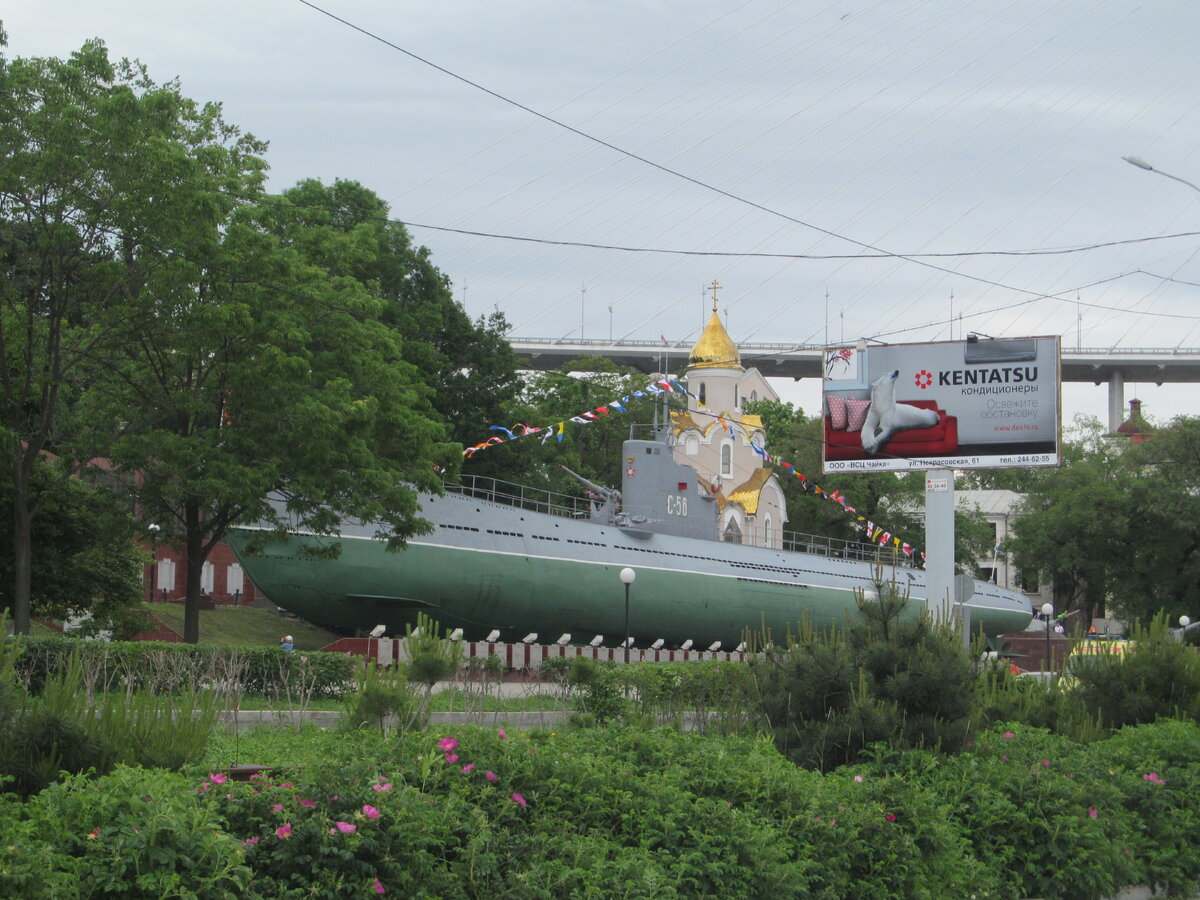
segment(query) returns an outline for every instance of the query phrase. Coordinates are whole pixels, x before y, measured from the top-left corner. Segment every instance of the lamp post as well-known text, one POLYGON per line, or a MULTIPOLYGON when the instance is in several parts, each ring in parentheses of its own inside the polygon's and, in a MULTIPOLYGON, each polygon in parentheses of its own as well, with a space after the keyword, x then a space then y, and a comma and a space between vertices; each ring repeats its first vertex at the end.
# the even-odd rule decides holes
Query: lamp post
POLYGON ((636 577, 636 571, 628 566, 620 570, 619 577, 625 588, 625 628, 624 661, 627 665, 629 661, 630 630, 629 623, 629 614, 630 588, 636 577))
POLYGON ((156 552, 156 548, 157 536, 161 528, 156 524, 152 523, 147 526, 151 538, 152 552, 152 557, 150 563, 149 586, 149 601, 153 602, 155 598, 157 565, 156 552))
POLYGON ((1045 619, 1046 637, 1046 658, 1045 669, 1048 674, 1051 670, 1051 651, 1050 647, 1051 623, 1051 618, 1054 612, 1053 604, 1047 602, 1041 607, 1041 611, 1045 619))
POLYGON ((1161 175, 1181 183, 1200 193, 1200 187, 1193 183, 1184 179, 1158 169, 1149 163, 1135 156, 1128 155, 1122 157, 1123 160, 1141 169, 1161 175))

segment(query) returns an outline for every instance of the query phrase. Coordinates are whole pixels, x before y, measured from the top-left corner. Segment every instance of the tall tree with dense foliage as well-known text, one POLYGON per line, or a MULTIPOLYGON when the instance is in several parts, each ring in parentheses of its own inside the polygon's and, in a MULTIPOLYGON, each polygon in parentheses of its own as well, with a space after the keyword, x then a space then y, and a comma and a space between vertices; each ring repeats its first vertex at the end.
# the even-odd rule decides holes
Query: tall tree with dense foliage
MULTIPOLYGON (((491 425, 507 425, 523 388, 514 355, 505 335, 509 327, 500 312, 472 321, 460 303, 454 299, 449 280, 434 264, 428 249, 414 244, 404 224, 391 219, 388 205, 372 191, 355 181, 336 180, 330 186, 309 178, 272 200, 271 216, 263 222, 285 247, 293 248, 308 262, 325 268, 332 276, 354 278, 382 303, 380 319, 402 335, 402 355, 433 390, 431 405, 447 426, 449 438, 467 446, 478 442, 491 425)), ((501 474, 496 456, 477 459, 471 469, 478 474, 501 474)))
POLYGON ((146 325, 141 341, 128 344, 114 367, 121 379, 118 388, 90 393, 99 416, 124 409, 128 425, 111 454, 124 469, 139 473, 137 492, 141 505, 187 550, 185 641, 198 640, 202 566, 212 549, 236 523, 265 521, 282 533, 290 524, 333 535, 344 517, 379 522, 379 537, 398 549, 407 537, 429 527, 418 515, 417 489, 436 490, 441 483, 434 466, 453 471, 459 458, 432 410, 432 390, 405 356, 400 332, 383 321, 386 305, 364 282, 311 261, 261 228, 261 220, 272 209, 269 204, 239 207, 203 259, 180 259, 161 269, 137 301, 146 325))
MULTIPOLYGON (((1024 478, 1025 496, 1007 550, 1020 572, 1037 575, 1052 582, 1056 606, 1062 612, 1079 610, 1085 621, 1101 614, 1110 598, 1116 598, 1119 584, 1128 581, 1124 574, 1136 572, 1139 579, 1152 576, 1138 565, 1141 548, 1130 543, 1131 515, 1141 515, 1130 502, 1136 473, 1124 439, 1111 437, 1097 420, 1081 424, 1077 436, 1064 444, 1063 467, 1027 473, 1024 478)), ((1152 540, 1171 541, 1170 534, 1157 534, 1152 540)))
POLYGON ((254 155, 259 145, 224 124, 215 106, 200 106, 183 97, 174 83, 156 87, 138 64, 111 62, 101 41, 90 41, 68 59, 0 58, 0 255, 5 272, 0 284, 0 470, 10 483, 13 560, 12 606, 15 631, 29 632, 34 521, 49 496, 33 478, 37 461, 49 451, 60 461, 62 477, 70 477, 92 457, 104 454, 123 422, 121 416, 90 418, 77 415, 76 401, 84 390, 108 377, 110 355, 136 337, 144 325, 137 302, 150 278, 175 258, 195 252, 212 239, 231 202, 228 196, 257 181, 262 168, 254 155))
MULTIPOLYGON (((146 619, 141 612, 142 584, 145 556, 135 540, 143 534, 121 492, 82 478, 62 478, 61 464, 52 459, 35 462, 31 482, 42 506, 32 523, 32 540, 37 552, 32 556, 31 613, 58 621, 85 613, 88 631, 108 630, 122 637, 145 629, 146 619)), ((11 530, 0 530, 0 609, 10 608, 15 557, 11 530)), ((9 482, 0 482, 0 504, 11 504, 9 482)))
POLYGON ((1183 613, 1195 620, 1200 619, 1200 418, 1182 416, 1157 429, 1145 443, 1126 443, 1123 489, 1128 503, 1126 545, 1116 550, 1119 563, 1110 607, 1123 617, 1147 623, 1162 610, 1173 623, 1183 613))

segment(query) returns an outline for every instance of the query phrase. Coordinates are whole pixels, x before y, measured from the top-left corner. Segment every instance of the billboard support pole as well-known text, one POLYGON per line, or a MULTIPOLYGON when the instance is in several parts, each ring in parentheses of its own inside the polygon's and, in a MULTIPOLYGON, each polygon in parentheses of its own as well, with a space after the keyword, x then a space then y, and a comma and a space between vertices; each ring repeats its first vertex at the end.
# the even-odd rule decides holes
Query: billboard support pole
POLYGON ((954 472, 949 469, 931 469, 926 472, 925 560, 926 580, 926 608, 933 622, 942 623, 950 618, 955 592, 954 576, 955 572, 954 544, 955 540, 954 517, 954 472))

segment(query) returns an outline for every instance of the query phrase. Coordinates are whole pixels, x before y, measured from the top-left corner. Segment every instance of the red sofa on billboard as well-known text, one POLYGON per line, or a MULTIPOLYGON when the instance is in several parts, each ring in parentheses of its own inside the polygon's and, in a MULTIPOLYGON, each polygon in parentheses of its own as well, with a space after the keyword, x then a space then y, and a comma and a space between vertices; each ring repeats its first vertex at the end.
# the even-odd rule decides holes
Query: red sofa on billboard
MULTIPOLYGON (((929 427, 904 430, 896 433, 874 456, 899 457, 951 456, 957 454, 958 444, 957 417, 949 415, 932 400, 903 401, 909 405, 934 410, 938 415, 938 424, 929 427)), ((862 448, 860 431, 834 430, 831 416, 827 413, 825 417, 825 459, 830 460, 857 460, 871 458, 862 448)))

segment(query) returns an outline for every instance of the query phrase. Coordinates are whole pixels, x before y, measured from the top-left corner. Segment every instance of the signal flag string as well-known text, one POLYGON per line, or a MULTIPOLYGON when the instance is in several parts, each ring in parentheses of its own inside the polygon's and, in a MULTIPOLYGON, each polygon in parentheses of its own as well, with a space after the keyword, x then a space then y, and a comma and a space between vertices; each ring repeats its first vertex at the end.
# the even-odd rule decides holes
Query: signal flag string
POLYGON ((493 425, 488 429, 500 433, 463 450, 464 457, 470 460, 476 453, 496 445, 513 441, 539 433, 543 444, 553 436, 560 444, 563 440, 567 423, 586 425, 616 414, 623 414, 635 400, 667 393, 682 393, 694 401, 699 409, 732 435, 739 435, 768 463, 779 468, 798 479, 804 491, 838 504, 846 514, 854 517, 854 526, 863 530, 871 543, 890 547, 910 558, 918 554, 923 564, 926 554, 859 513, 839 490, 830 491, 811 481, 790 462, 780 456, 769 453, 753 441, 743 425, 735 419, 713 411, 671 376, 653 381, 623 397, 548 426, 531 426, 519 422, 509 427, 493 425))

